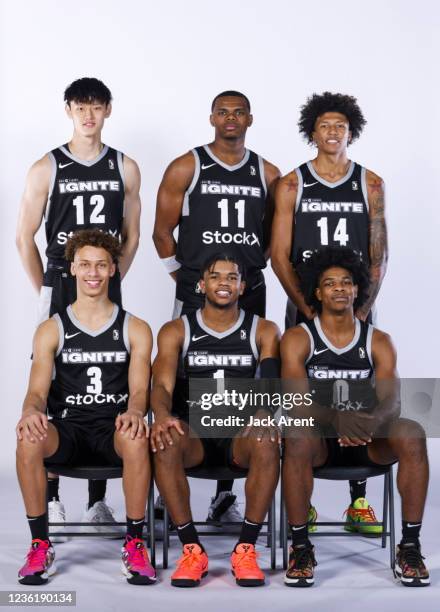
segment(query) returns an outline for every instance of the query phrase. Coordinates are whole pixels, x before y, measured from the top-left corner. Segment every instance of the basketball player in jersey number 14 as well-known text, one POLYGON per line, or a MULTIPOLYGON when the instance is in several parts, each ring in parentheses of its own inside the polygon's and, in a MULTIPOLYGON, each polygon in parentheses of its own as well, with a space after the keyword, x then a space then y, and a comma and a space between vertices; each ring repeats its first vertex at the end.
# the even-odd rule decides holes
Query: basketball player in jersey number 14
MULTIPOLYGON (((365 120, 356 99, 347 95, 326 92, 321 95, 313 94, 301 109, 299 124, 301 134, 318 149, 316 158, 301 165, 281 179, 277 187, 271 253, 272 266, 288 296, 286 319, 286 328, 314 317, 313 309, 305 303, 296 274, 296 266, 309 258, 314 251, 327 246, 348 247, 357 252, 368 266, 370 281, 367 300, 355 313, 360 320, 371 319, 371 310, 380 288, 386 270, 387 252, 387 238, 384 211, 384 187, 382 179, 371 171, 348 159, 347 147, 361 135, 365 120)), ((364 499, 366 494, 366 481, 350 481, 351 504, 355 506, 358 499, 364 499)), ((380 536, 382 527, 373 525, 358 528, 365 535, 380 536)), ((310 523, 317 519, 316 509, 312 506, 310 512, 310 523)))

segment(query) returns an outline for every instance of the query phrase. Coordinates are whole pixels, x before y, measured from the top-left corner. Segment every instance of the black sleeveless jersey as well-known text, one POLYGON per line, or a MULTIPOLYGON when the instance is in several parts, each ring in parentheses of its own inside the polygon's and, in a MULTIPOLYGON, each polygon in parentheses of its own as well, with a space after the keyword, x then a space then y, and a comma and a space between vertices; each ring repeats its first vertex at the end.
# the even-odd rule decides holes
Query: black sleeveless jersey
POLYGON ((310 343, 310 351, 306 364, 307 375, 311 382, 311 388, 316 392, 315 399, 319 404, 342 410, 353 410, 370 409, 374 406, 375 398, 372 382, 374 371, 371 348, 374 327, 355 318, 355 332, 352 341, 346 346, 342 348, 335 347, 324 334, 318 316, 311 321, 299 324, 308 332, 310 343))
POLYGON ((47 244, 46 254, 49 259, 63 259, 65 246, 68 238, 75 230, 97 228, 120 238, 124 214, 124 187, 123 154, 105 145, 99 155, 93 160, 88 161, 79 159, 68 151, 67 144, 49 152, 52 168, 51 182, 45 216, 45 224, 47 244))
POLYGON ((180 222, 176 258, 184 267, 198 271, 204 262, 210 255, 226 249, 235 252, 240 258, 247 270, 263 269, 266 265, 263 241, 263 221, 265 213, 266 191, 263 159, 252 151, 246 150, 244 157, 238 164, 231 166, 224 163, 213 154, 207 145, 192 150, 195 160, 195 173, 191 184, 185 194, 180 222))
POLYGON ((331 183, 318 176, 310 160, 295 170, 298 177, 298 190, 294 220, 294 237, 290 261, 295 265, 306 259, 315 251, 326 246, 350 248, 358 253, 369 266, 369 218, 365 168, 352 161, 346 175, 336 183, 331 183))
POLYGON ((223 332, 214 331, 203 322, 201 310, 197 310, 181 317, 185 328, 185 339, 181 356, 181 366, 180 375, 185 378, 254 378, 258 362, 259 354, 256 343, 256 331, 259 317, 251 313, 240 309, 238 321, 230 328, 223 332))
POLYGON ((100 330, 92 331, 81 324, 76 318, 70 305, 62 314, 55 314, 54 318, 57 322, 59 330, 59 344, 55 360, 54 374, 47 401, 49 415, 61 418, 77 419, 84 423, 99 418, 114 418, 117 414, 126 410, 128 401, 128 373, 130 354, 128 331, 129 314, 114 304, 114 311, 108 322, 100 330))

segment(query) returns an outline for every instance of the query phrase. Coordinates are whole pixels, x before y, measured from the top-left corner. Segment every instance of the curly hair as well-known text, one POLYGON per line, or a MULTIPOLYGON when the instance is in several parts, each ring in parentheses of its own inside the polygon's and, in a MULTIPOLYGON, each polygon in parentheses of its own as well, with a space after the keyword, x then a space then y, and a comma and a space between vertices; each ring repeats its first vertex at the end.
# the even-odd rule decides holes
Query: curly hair
POLYGON ((318 287, 323 273, 331 267, 338 267, 347 270, 351 275, 354 283, 358 288, 358 294, 353 306, 355 310, 363 305, 368 297, 369 278, 368 267, 358 254, 350 248, 344 247, 327 247, 316 251, 305 261, 298 264, 296 270, 299 277, 301 290, 307 304, 319 312, 322 312, 322 304, 317 298, 315 292, 318 287))
POLYGON ((326 112, 337 112, 345 116, 349 123, 349 128, 352 135, 351 142, 355 141, 360 135, 366 123, 366 121, 355 97, 348 95, 337 93, 332 93, 327 91, 320 94, 314 93, 301 108, 300 113, 300 118, 298 122, 299 131, 310 144, 314 141, 312 135, 314 131, 316 120, 326 112))
POLYGON ((72 262, 74 258, 76 251, 86 246, 90 246, 106 250, 110 255, 114 263, 117 263, 122 253, 122 246, 118 239, 111 235, 99 229, 85 229, 75 232, 68 240, 65 249, 65 256, 66 260, 72 262))
POLYGON ((246 271, 244 266, 241 260, 233 253, 229 251, 225 251, 212 254, 204 261, 200 269, 200 277, 203 278, 205 272, 210 271, 213 269, 218 261, 224 261, 232 263, 237 265, 238 271, 242 279, 245 280, 246 271))

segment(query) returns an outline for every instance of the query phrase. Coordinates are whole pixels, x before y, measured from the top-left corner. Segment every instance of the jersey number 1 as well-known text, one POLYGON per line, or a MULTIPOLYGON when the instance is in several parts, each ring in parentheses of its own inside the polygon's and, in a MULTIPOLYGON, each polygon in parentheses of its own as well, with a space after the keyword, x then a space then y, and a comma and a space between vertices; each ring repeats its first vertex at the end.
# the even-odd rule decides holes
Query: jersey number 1
MULTIPOLYGON (((105 223, 105 214, 100 214, 104 207, 105 200, 103 195, 93 195, 90 199, 90 205, 94 206, 94 207, 91 213, 89 223, 105 223)), ((76 225, 84 225, 84 196, 78 196, 72 201, 73 205, 76 209, 76 225)))
MULTIPOLYGON (((237 213, 237 224, 238 228, 245 228, 245 199, 240 199, 235 204, 235 208, 238 212, 237 213)), ((221 227, 228 227, 229 223, 228 199, 224 198, 218 202, 218 207, 221 211, 221 227)))

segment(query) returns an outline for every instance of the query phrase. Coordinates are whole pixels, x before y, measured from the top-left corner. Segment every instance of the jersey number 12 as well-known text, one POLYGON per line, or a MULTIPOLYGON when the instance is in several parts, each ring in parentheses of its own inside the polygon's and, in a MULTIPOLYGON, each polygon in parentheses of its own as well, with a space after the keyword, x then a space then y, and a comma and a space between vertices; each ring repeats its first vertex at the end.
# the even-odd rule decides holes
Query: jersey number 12
MULTIPOLYGON (((105 223, 105 214, 100 214, 104 207, 105 200, 103 195, 93 195, 90 199, 90 205, 94 207, 90 215, 89 222, 98 224, 105 223)), ((84 210, 84 196, 78 196, 72 201, 73 205, 76 209, 76 225, 84 225, 84 217, 85 219, 84 210)))

